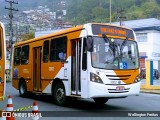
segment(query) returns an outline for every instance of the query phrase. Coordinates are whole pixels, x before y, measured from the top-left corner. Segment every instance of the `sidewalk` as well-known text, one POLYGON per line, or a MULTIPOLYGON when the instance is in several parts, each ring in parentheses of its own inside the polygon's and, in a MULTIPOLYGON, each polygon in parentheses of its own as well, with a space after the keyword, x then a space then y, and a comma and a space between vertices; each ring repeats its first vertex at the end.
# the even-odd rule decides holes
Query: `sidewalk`
POLYGON ((156 94, 160 94, 160 90, 154 90, 144 89, 139 90, 142 92, 140 93, 147 93, 156 94))
POLYGON ((153 85, 148 86, 150 87, 145 87, 146 83, 146 79, 142 79, 141 82, 141 91, 140 89, 141 93, 147 93, 156 94, 160 94, 160 80, 159 79, 157 80, 153 80, 153 85))

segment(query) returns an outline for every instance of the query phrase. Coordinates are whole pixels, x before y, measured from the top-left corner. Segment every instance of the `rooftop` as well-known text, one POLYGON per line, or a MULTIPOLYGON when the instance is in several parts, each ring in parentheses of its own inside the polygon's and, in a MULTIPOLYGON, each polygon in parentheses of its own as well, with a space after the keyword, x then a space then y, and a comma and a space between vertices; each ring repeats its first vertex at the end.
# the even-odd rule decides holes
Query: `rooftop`
MULTIPOLYGON (((149 19, 144 19, 134 20, 126 21, 122 21, 122 25, 125 26, 126 26, 133 29, 138 31, 139 30, 154 30, 152 29, 160 31, 160 20, 159 20, 155 18, 147 18, 149 19)), ((119 22, 114 22, 113 24, 119 25, 121 23, 119 22)))

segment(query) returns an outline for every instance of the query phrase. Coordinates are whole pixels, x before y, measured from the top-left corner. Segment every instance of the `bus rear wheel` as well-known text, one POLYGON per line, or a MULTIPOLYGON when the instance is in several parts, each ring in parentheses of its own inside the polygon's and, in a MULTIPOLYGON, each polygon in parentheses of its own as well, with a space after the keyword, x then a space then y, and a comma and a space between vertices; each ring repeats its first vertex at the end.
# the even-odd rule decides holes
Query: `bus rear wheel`
POLYGON ((108 100, 108 98, 103 97, 101 98, 93 98, 93 99, 95 102, 96 103, 100 105, 105 104, 108 100))
POLYGON ((62 106, 64 106, 66 104, 66 100, 65 89, 63 83, 59 82, 55 85, 55 86, 53 90, 55 90, 53 92, 53 96, 56 104, 62 106))
POLYGON ((27 88, 25 80, 21 80, 19 83, 19 93, 21 97, 26 97, 27 95, 27 88))

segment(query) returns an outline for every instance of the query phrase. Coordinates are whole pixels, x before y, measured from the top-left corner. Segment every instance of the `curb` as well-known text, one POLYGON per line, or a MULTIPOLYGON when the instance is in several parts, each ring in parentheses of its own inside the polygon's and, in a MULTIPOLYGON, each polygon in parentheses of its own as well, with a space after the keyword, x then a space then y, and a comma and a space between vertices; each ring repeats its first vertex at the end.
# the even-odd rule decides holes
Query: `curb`
POLYGON ((148 90, 140 90, 141 93, 145 93, 156 94, 160 94, 160 91, 156 91, 148 90))

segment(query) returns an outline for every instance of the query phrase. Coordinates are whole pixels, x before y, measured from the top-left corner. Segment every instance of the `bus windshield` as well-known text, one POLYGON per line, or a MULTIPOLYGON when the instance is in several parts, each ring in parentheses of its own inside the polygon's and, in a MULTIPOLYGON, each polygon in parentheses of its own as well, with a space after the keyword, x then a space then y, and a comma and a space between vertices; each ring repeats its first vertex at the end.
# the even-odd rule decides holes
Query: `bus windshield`
POLYGON ((92 66, 96 68, 107 69, 138 69, 139 65, 139 63, 138 58, 139 60, 138 53, 138 49, 137 44, 135 41, 131 40, 117 39, 107 38, 109 42, 106 41, 105 38, 101 37, 93 37, 93 51, 91 52, 92 66))

